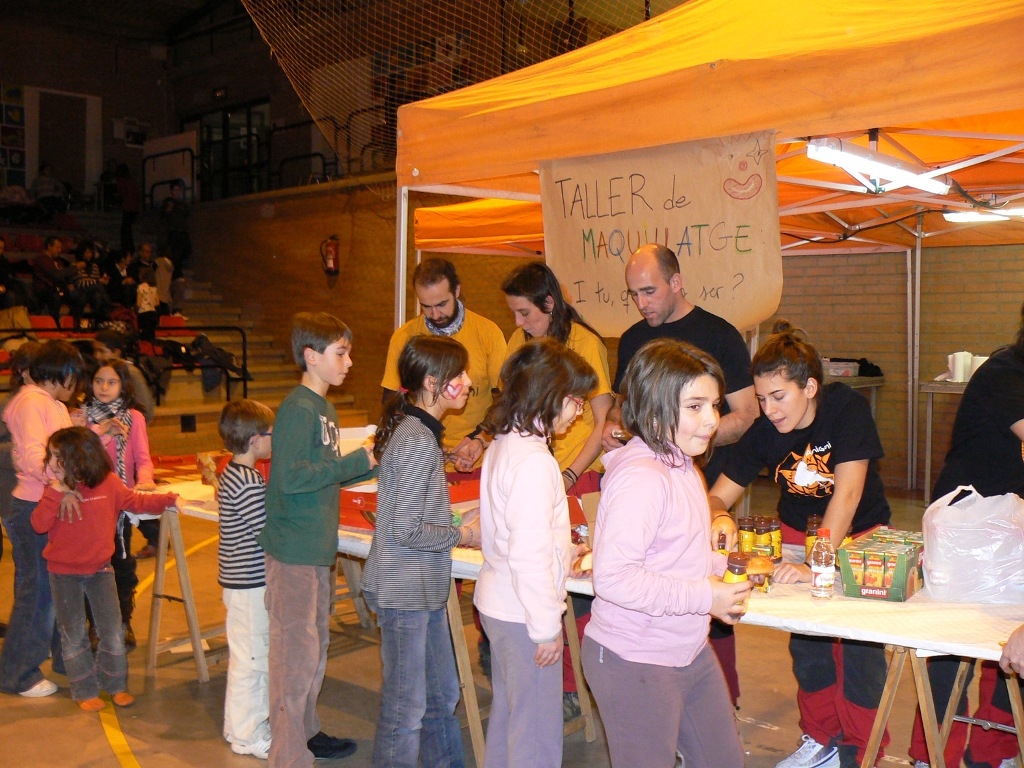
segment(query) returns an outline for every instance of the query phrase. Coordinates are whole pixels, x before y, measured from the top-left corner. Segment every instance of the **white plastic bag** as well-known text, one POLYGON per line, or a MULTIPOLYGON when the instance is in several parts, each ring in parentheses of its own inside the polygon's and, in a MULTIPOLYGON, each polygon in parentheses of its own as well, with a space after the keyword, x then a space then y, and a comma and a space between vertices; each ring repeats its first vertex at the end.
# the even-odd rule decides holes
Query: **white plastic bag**
POLYGON ((927 593, 934 598, 948 601, 969 602, 1024 603, 1024 500, 1014 494, 986 497, 977 493, 972 486, 963 486, 933 502, 923 516, 924 554, 924 579, 927 593), (963 498, 952 502, 962 490, 970 493, 963 498))

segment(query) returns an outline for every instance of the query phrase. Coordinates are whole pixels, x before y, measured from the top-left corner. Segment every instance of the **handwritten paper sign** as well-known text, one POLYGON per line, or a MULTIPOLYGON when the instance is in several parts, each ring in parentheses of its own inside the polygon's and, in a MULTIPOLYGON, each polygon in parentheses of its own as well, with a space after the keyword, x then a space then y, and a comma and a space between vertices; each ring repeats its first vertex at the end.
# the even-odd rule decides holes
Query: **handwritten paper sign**
POLYGON ((644 243, 662 243, 678 255, 686 298, 744 330, 768 318, 777 308, 783 287, 775 167, 774 132, 768 132, 692 142, 605 155, 546 161, 540 165, 546 259, 586 321, 605 336, 615 337, 641 318, 627 293, 623 269, 631 253, 644 243))

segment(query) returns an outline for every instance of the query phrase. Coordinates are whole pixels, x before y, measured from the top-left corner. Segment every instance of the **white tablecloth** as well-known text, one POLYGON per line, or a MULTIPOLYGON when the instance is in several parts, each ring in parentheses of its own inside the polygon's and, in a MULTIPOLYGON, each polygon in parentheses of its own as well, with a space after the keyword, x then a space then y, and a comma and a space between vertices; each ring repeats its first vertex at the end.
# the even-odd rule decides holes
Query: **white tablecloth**
MULTIPOLYGON (((918 650, 920 655, 945 654, 997 661, 1002 653, 1000 645, 1024 620, 1024 605, 953 603, 936 601, 919 592, 903 604, 838 596, 830 600, 811 599, 808 584, 774 586, 770 594, 753 593, 742 624, 765 626, 792 632, 900 645, 918 650)), ((217 506, 212 487, 196 481, 163 486, 161 490, 178 493, 183 501, 183 514, 216 522, 217 506)), ((480 550, 457 548, 452 553, 452 577, 475 580, 483 563, 480 550)), ((339 527, 338 552, 363 559, 368 555, 372 536, 369 532, 339 527)), ((591 580, 570 579, 566 588, 575 593, 593 595, 591 580)))
POLYGON ((1005 641, 1013 630, 1024 622, 1024 605, 1007 605, 939 602, 920 592, 902 603, 836 596, 829 600, 811 599, 808 584, 774 585, 770 594, 753 593, 742 622, 794 632, 892 644, 917 649, 920 655, 945 654, 997 661, 1001 654, 1000 641, 1005 641))

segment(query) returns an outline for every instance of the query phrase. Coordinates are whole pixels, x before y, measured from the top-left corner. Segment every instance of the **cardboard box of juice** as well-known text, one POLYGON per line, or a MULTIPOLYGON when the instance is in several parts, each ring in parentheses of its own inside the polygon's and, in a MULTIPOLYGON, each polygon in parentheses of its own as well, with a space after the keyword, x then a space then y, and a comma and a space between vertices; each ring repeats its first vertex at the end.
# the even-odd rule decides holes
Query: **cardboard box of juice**
POLYGON ((903 531, 887 528, 877 528, 839 548, 837 555, 842 579, 844 594, 848 596, 899 602, 907 600, 923 585, 923 538, 920 532, 903 531))

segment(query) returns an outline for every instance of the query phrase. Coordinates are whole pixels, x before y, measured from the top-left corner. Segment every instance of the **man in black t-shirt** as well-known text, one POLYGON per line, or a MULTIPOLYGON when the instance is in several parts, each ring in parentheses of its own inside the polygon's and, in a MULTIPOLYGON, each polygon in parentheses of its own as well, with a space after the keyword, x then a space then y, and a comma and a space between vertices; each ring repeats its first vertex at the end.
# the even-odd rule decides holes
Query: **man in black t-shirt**
MULTIPOLYGON (((933 490, 932 499, 939 499, 963 485, 971 485, 982 496, 990 497, 1013 493, 1024 497, 1024 308, 1022 304, 1020 329, 1013 344, 995 351, 970 377, 956 414, 951 437, 951 445, 933 490)), ((946 750, 947 766, 962 757, 967 765, 1008 763, 1017 752, 1016 740, 1011 730, 970 728, 970 745, 966 754, 962 753, 967 736, 961 725, 954 725, 946 750)), ((1013 722, 1007 688, 998 678, 995 663, 985 662, 982 667, 978 708, 973 717, 1011 726, 1013 722)), ((927 661, 936 713, 944 714, 959 668, 959 658, 937 657, 927 661)), ((1019 670, 1024 646, 1024 628, 1023 624, 1006 641, 1001 663, 1005 671, 1019 670)), ((909 748, 912 759, 923 762, 928 755, 918 714, 909 748)), ((957 704, 957 714, 967 714, 967 698, 965 694, 957 704)), ((970 682, 973 672, 969 672, 965 688, 970 682)))
MULTIPOLYGON (((647 244, 635 251, 627 262, 625 276, 629 292, 643 318, 628 329, 621 337, 613 389, 617 394, 626 368, 639 348, 653 339, 672 338, 692 344, 715 358, 724 371, 726 385, 725 399, 721 409, 721 420, 714 439, 715 450, 708 465, 704 470, 708 485, 712 485, 723 467, 727 451, 720 449, 737 441, 747 430, 759 414, 751 377, 749 351, 740 333, 727 321, 696 306, 685 298, 678 260, 673 252, 663 245, 647 244)), ((621 431, 620 396, 606 418, 602 435, 604 448, 610 451, 622 443, 612 434, 621 431)))
POLYGON ((937 499, 962 485, 972 485, 982 496, 994 496, 1012 493, 1024 497, 1024 382, 1024 348, 1013 345, 995 351, 970 378, 957 411, 952 432, 951 445, 933 490, 932 498, 937 499))

